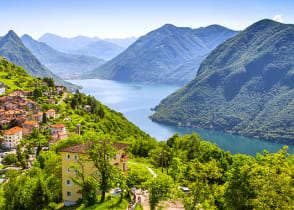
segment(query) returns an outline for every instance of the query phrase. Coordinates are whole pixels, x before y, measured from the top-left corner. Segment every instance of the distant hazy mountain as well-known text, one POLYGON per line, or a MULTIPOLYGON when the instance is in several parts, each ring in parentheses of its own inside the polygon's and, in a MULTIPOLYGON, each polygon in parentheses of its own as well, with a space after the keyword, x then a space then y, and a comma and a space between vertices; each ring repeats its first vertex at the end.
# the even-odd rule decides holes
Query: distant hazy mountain
POLYGON ((127 48, 137 40, 137 38, 135 37, 128 37, 130 38, 118 39, 103 39, 106 41, 113 43, 126 49, 127 48))
POLYGON ((194 29, 188 28, 178 27, 168 24, 140 38, 126 50, 118 56, 93 71, 88 77, 94 77, 106 79, 111 79, 125 81, 133 81, 138 82, 182 84, 192 80, 195 76, 200 63, 216 46, 239 32, 237 32, 218 25, 213 25, 203 28, 194 29))
POLYGON ((71 51, 73 52, 71 53, 86 55, 91 56, 95 56, 95 57, 107 60, 111 59, 121 53, 125 48, 119 46, 113 43, 102 40, 98 40, 100 41, 93 42, 79 49, 71 51))
POLYGON ((6 56, 8 60, 16 64, 17 65, 22 66, 31 76, 36 77, 50 77, 54 79, 56 83, 60 85, 64 85, 70 89, 75 88, 77 88, 77 86, 73 85, 62 80, 61 78, 54 74, 39 62, 37 58, 26 48, 19 37, 11 29, 5 36, 1 38, 0 43, 0 55, 6 56))
POLYGON ((294 25, 284 24, 268 20, 263 20, 254 24, 219 46, 202 62, 195 79, 162 101, 156 108, 156 112, 152 117, 154 120, 171 124, 177 124, 207 128, 224 131, 229 130, 233 133, 271 140, 273 141, 294 144, 294 29, 294 25))
POLYGON ((27 35, 23 35, 21 38, 26 47, 36 56, 39 61, 51 70, 56 74, 58 74, 61 78, 66 79, 72 79, 79 78, 80 75, 85 73, 89 71, 98 66, 102 65, 105 61, 99 58, 82 55, 76 55, 63 53, 56 50, 52 48, 46 44, 35 40, 31 37, 27 35))
POLYGON ((96 42, 94 41, 99 41, 100 39, 96 37, 92 38, 84 36, 78 36, 71 38, 62 37, 54 34, 48 33, 46 33, 38 39, 38 41, 43 42, 55 49, 62 52, 69 52, 75 50, 77 50, 86 46, 91 43, 96 42))
POLYGON ((67 38, 52 34, 47 33, 40 37, 38 41, 43 42, 55 49, 62 52, 73 54, 79 54, 91 56, 107 60, 111 59, 121 53, 125 49, 133 42, 134 42, 135 38, 117 39, 112 39, 104 40, 97 37, 92 38, 84 36, 79 36, 71 38, 67 38))

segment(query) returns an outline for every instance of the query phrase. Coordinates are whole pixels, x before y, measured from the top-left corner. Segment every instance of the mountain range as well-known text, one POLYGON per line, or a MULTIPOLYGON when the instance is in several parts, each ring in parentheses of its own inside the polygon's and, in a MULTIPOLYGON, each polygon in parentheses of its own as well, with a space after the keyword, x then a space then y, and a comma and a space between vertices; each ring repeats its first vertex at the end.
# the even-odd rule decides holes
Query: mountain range
POLYGON ((5 36, 1 38, 0 43, 0 55, 4 56, 10 61, 16 64, 17 65, 22 66, 31 76, 36 77, 48 77, 53 78, 56 84, 65 86, 69 89, 76 89, 79 87, 77 86, 64 81, 58 76, 54 74, 48 69, 43 65, 40 62, 25 46, 22 42, 21 40, 14 31, 10 30, 5 36))
POLYGON ((80 75, 92 70, 96 67, 102 65, 105 61, 101 59, 92 56, 78 55, 64 53, 56 50, 46 44, 42 42, 38 42, 28 35, 24 35, 20 38, 24 44, 36 57, 39 61, 49 69, 56 74, 58 74, 61 78, 66 79, 72 79, 79 78, 80 75))
POLYGON ((284 143, 294 143, 294 29, 294 25, 284 24, 266 19, 258 22, 252 25, 232 38, 226 41, 211 52, 201 64, 196 77, 190 82, 180 89, 163 100, 159 105, 155 107, 156 112, 151 117, 153 120, 170 124, 205 128, 226 131, 236 134, 249 136, 284 143))
POLYGON ((71 38, 62 37, 51 33, 47 33, 40 37, 38 41, 43 42, 55 49, 64 53, 77 54, 92 56, 102 59, 107 60, 111 59, 116 56, 120 53, 137 39, 133 37, 124 39, 106 39, 104 40, 97 37, 78 36, 71 38))
POLYGON ((197 29, 193 29, 185 27, 177 27, 171 24, 167 24, 151 32, 140 38, 126 50, 116 57, 97 68, 87 75, 88 78, 97 78, 136 82, 157 83, 183 84, 193 79, 202 60, 219 44, 238 33, 239 32, 217 25, 213 25, 206 27, 202 27, 197 29))

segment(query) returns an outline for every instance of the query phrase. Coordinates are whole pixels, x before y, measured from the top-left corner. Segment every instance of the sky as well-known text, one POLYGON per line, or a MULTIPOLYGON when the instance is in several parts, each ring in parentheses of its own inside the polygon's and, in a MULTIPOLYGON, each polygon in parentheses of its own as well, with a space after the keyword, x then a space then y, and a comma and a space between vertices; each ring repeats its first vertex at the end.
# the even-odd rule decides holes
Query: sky
POLYGON ((0 35, 4 35, 11 29, 15 31, 18 35, 28 34, 37 39, 46 32, 68 37, 81 35, 104 38, 124 38, 133 36, 138 37, 167 23, 173 24, 179 26, 196 28, 213 24, 219 24, 235 30, 242 30, 258 20, 266 18, 274 19, 281 22, 288 23, 294 23, 294 0, 0 0, 1 6, 0 16, 2 20, 0 30, 0 35))

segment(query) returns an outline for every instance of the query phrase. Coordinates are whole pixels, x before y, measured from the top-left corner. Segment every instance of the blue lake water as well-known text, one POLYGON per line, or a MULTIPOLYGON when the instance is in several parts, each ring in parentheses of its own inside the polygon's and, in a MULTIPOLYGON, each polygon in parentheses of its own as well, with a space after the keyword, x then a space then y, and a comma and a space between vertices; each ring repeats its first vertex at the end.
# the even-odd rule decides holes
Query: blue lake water
MULTIPOLYGON (((109 80, 89 79, 87 80, 70 80, 69 82, 83 86, 82 92, 88 95, 91 95, 104 104, 117 111, 123 113, 127 119, 137 125, 141 129, 157 139, 159 141, 168 139, 170 137, 175 133, 179 133, 180 135, 189 134, 196 132, 205 140, 215 143, 221 148, 227 151, 228 150, 233 154, 239 153, 243 154, 254 155, 258 152, 261 153, 265 150, 272 152, 276 152, 281 149, 284 145, 256 139, 215 131, 195 128, 186 128, 161 124, 152 121, 148 118, 153 112, 149 109, 156 106, 164 98, 179 88, 179 86, 163 85, 128 83, 118 82, 109 80)), ((289 146, 289 152, 293 154, 294 146, 289 146)))

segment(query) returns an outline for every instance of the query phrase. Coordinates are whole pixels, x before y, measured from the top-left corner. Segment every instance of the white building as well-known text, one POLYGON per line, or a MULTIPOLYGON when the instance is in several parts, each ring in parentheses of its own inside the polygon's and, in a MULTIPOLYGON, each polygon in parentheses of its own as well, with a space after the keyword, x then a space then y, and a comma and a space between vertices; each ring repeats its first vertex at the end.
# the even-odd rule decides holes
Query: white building
POLYGON ((14 127, 4 132, 4 138, 3 147, 7 149, 12 149, 16 148, 16 147, 22 139, 22 128, 18 127, 14 127))
POLYGON ((0 95, 5 94, 5 90, 6 90, 5 86, 3 84, 1 85, 0 86, 0 95))
POLYGON ((61 134, 65 134, 66 132, 66 126, 64 124, 58 123, 54 125, 53 125, 51 129, 51 135, 61 134))

